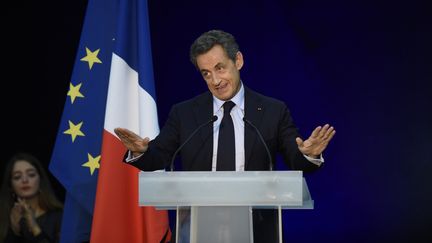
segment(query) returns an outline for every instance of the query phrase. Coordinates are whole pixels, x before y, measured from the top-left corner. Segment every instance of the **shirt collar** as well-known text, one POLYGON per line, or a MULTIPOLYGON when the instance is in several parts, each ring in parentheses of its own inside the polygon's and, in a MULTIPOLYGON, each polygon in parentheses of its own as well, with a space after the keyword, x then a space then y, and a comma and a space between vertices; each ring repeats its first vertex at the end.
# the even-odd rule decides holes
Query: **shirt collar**
MULTIPOLYGON (((231 97, 231 101, 235 103, 235 105, 239 107, 242 110, 244 110, 244 87, 241 80, 240 81, 240 89, 237 93, 232 99, 231 97)), ((221 108, 226 101, 221 100, 214 96, 213 97, 213 108, 214 112, 216 112, 221 109, 221 108)))

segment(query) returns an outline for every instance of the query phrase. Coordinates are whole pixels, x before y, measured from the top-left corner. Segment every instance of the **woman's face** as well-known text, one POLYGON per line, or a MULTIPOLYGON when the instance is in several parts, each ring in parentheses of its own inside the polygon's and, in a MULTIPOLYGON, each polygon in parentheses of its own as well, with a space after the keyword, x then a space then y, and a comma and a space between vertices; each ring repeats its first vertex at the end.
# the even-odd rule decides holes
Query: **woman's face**
POLYGON ((30 199, 34 197, 38 194, 39 190, 40 182, 40 177, 38 172, 35 167, 28 162, 23 160, 18 160, 20 161, 15 162, 12 172, 11 183, 14 191, 17 196, 24 199, 30 199))

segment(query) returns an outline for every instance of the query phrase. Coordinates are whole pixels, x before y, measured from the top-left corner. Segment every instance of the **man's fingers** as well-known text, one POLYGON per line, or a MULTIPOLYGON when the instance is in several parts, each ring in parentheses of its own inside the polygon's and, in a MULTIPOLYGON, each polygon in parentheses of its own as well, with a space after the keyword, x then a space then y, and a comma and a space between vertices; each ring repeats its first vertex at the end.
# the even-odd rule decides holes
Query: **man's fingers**
POLYGON ((115 128, 114 131, 119 138, 123 140, 133 140, 140 139, 140 137, 138 135, 131 131, 127 129, 123 128, 115 128))
POLYGON ((297 137, 296 140, 296 142, 298 146, 302 146, 303 142, 303 140, 299 137, 297 137))
POLYGON ((336 132, 335 130, 332 130, 330 134, 327 139, 329 141, 332 139, 336 132))
POLYGON ((325 146, 326 147, 334 135, 335 135, 336 131, 334 130, 332 130, 328 136, 326 134, 326 137, 321 141, 321 145, 325 146))
POLYGON ((115 128, 114 130, 115 134, 119 136, 122 132, 121 129, 122 128, 115 128))
POLYGON ((328 125, 330 124, 325 124, 319 132, 319 135, 318 136, 322 138, 323 137, 324 137, 330 126, 328 125))
POLYGON ((115 128, 114 131, 117 136, 121 139, 126 138, 126 136, 125 129, 121 128, 115 128))
POLYGON ((318 137, 320 130, 321 132, 322 127, 320 126, 319 126, 315 128, 311 135, 312 138, 314 138, 318 137))
POLYGON ((323 139, 326 140, 330 137, 331 133, 334 131, 334 127, 331 127, 327 129, 326 130, 323 136, 323 139))

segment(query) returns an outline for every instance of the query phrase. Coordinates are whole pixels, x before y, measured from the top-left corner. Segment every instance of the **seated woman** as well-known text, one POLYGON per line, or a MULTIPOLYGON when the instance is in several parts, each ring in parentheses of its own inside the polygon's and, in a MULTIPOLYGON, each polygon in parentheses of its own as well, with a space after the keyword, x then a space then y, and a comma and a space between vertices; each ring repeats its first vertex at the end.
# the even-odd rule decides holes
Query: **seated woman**
POLYGON ((0 242, 10 243, 14 242, 27 242, 44 243, 59 242, 60 230, 62 214, 62 205, 53 192, 47 174, 38 159, 29 154, 21 153, 12 157, 6 166, 0 193, 0 242))

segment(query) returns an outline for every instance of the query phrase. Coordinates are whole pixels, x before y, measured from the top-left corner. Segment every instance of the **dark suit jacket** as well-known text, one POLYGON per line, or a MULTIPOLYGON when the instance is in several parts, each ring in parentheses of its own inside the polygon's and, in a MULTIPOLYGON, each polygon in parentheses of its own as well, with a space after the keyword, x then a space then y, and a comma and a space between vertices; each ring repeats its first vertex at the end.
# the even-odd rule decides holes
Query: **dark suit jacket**
MULTIPOLYGON (((295 139, 299 134, 288 109, 283 102, 257 93, 245 87, 245 118, 251 121, 260 131, 269 149, 274 162, 277 151, 281 153, 289 168, 293 170, 312 171, 319 167, 306 160, 298 149, 295 139)), ((149 147, 142 157, 131 165, 145 171, 152 171, 169 167, 173 155, 176 150, 189 136, 194 130, 211 119, 213 115, 213 97, 209 91, 194 98, 175 105, 171 110, 166 123, 156 138, 150 142, 149 147)), ((189 171, 211 171, 213 147, 213 126, 211 122, 199 131, 181 150, 182 170, 189 171)), ((269 160, 265 149, 253 127, 245 123, 245 170, 254 171, 269 170, 269 160)), ((255 210, 254 215, 254 236, 255 242, 272 242, 276 239, 275 224, 277 217, 273 210, 255 210)))
MULTIPOLYGON (((299 135, 298 130, 293 122, 289 111, 284 103, 275 99, 261 95, 245 87, 245 117, 253 123, 260 131, 267 144, 274 161, 277 152, 281 153, 289 168, 293 170, 312 171, 319 167, 306 160, 297 147, 295 140, 299 135)), ((174 105, 164 126, 157 137, 150 142, 148 151, 137 161, 131 164, 144 171, 150 171, 167 168, 175 151, 188 137, 194 130, 211 119, 213 115, 213 97, 209 91, 190 100, 174 105)), ((182 162, 182 170, 191 171, 211 171, 213 148, 213 125, 209 124, 201 129, 183 148, 180 153, 182 162)), ((269 170, 269 161, 266 151, 255 130, 245 123, 245 170, 256 171, 269 170)))

